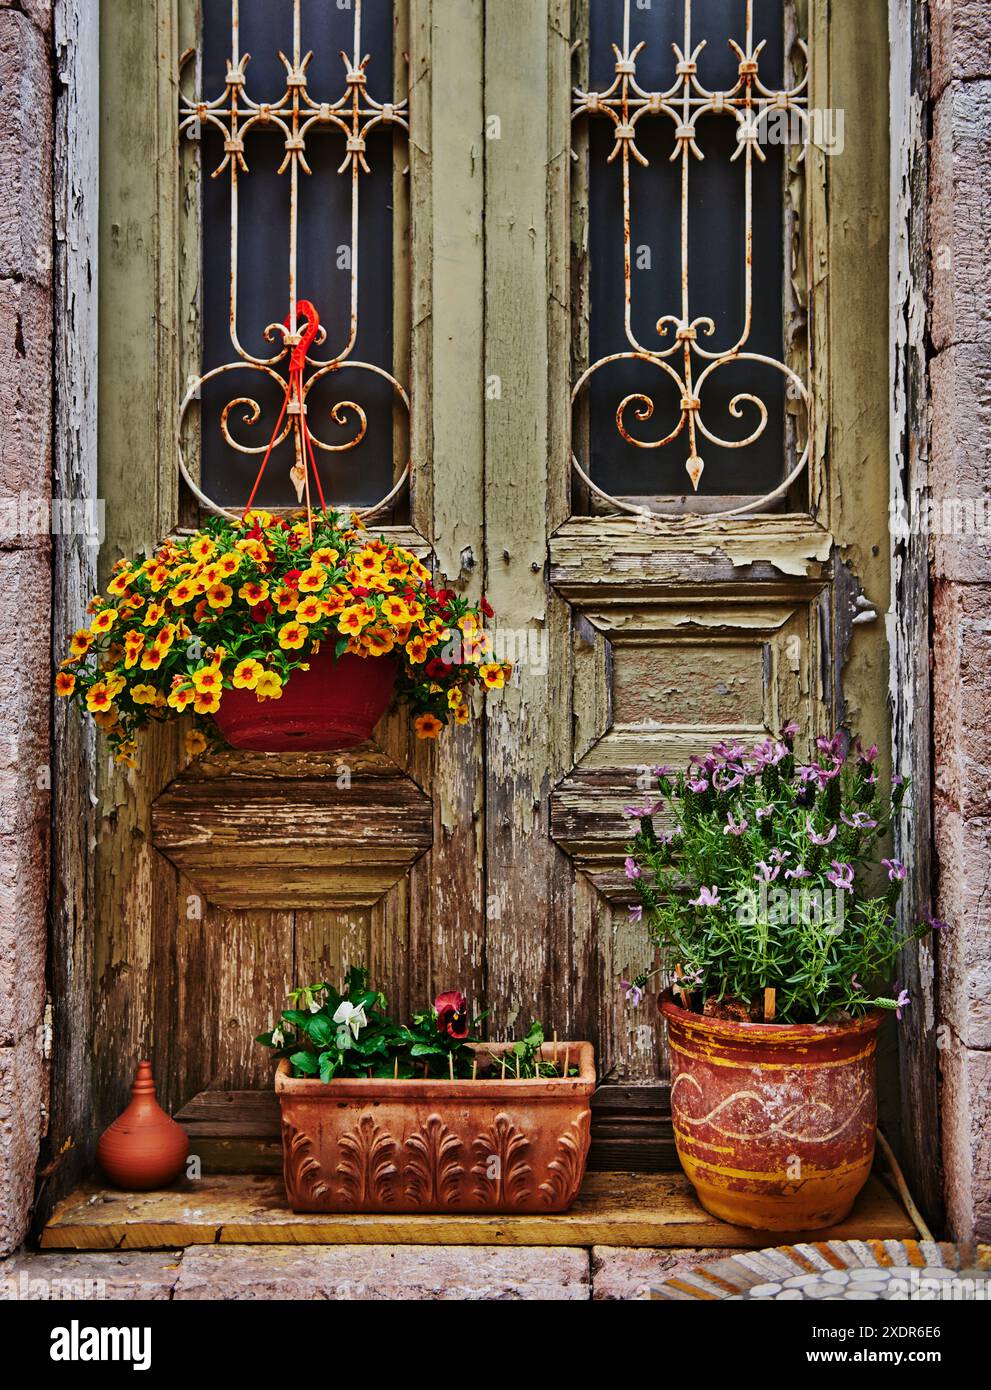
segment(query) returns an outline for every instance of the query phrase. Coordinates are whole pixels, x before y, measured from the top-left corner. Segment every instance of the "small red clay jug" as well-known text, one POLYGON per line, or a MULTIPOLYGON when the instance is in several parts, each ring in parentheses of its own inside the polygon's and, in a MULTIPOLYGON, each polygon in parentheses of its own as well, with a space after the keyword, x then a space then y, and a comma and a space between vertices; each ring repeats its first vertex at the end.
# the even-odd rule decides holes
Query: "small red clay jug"
POLYGON ((135 1191, 148 1190, 168 1185, 181 1174, 188 1152, 188 1140, 185 1130, 158 1105, 150 1062, 142 1061, 138 1066, 132 1089, 132 1100, 119 1117, 104 1131, 97 1144, 97 1160, 110 1182, 121 1189, 135 1191))

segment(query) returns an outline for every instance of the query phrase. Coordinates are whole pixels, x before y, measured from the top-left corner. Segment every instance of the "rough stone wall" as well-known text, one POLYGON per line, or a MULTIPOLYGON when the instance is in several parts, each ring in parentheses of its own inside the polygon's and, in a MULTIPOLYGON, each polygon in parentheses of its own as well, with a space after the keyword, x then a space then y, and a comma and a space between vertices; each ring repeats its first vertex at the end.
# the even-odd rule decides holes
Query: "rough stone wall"
POLYGON ((16 1247, 26 1232, 34 1190, 36 1164, 46 1118, 46 1070, 43 1054, 49 817, 51 399, 52 395, 52 184, 51 0, 0 0, 0 1256, 16 1247))
POLYGON ((941 941, 939 988, 943 1138, 948 1222, 957 1240, 991 1238, 991 854, 991 544, 982 507, 991 500, 991 5, 985 0, 931 0, 933 83, 933 129, 931 149, 932 325, 933 351, 930 372, 932 410, 933 578, 936 853, 939 867, 939 914, 953 925, 941 941))

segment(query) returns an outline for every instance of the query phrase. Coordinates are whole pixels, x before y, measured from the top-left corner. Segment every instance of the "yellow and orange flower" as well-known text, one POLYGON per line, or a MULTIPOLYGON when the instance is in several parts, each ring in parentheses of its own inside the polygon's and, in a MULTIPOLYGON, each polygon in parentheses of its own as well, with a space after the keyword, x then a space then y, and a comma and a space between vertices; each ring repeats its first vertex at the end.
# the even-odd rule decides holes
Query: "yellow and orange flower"
POLYGON ((231 551, 224 554, 217 563, 216 568, 219 576, 223 578, 229 578, 236 573, 240 567, 242 559, 241 554, 236 551, 231 551))
POLYGON ((238 663, 233 674, 233 686, 240 689, 255 689, 259 679, 265 670, 256 659, 248 658, 238 663))
POLYGON ((140 669, 145 670, 158 670, 166 653, 162 648, 153 645, 145 649, 141 657, 140 669))
POLYGON ((76 676, 70 673, 61 671, 55 676, 55 688, 56 694, 62 697, 69 697, 73 692, 76 685, 76 676))
POLYGON ((505 686, 506 674, 505 666, 501 663, 489 663, 479 666, 479 676, 486 689, 501 689, 505 686))
POLYGON ((90 626, 90 633, 97 635, 107 633, 112 629, 118 618, 118 611, 114 608, 106 608, 96 614, 90 626))
POLYGON ((170 602, 175 606, 181 606, 196 597, 200 591, 199 586, 196 582, 189 580, 182 580, 170 590, 169 595, 170 602))
POLYGON ((387 628, 377 627, 370 627, 361 633, 361 643, 369 653, 375 656, 387 654, 392 651, 395 645, 394 635, 387 628))
POLYGON ((214 693, 222 688, 223 678, 221 670, 218 665, 211 664, 202 666, 192 673, 191 678, 196 694, 214 693))
POLYGON ((344 608, 338 618, 337 628, 341 633, 349 635, 358 635, 374 616, 374 609, 370 615, 366 605, 356 604, 344 608))
POLYGON ((206 595, 209 606, 215 610, 228 608, 233 600, 233 588, 225 583, 219 582, 212 585, 207 591, 206 595))
POLYGON ((216 546, 213 540, 208 537, 199 537, 191 543, 189 549, 190 553, 198 562, 204 562, 212 557, 216 550, 216 546))
POLYGON ((291 621, 284 624, 278 629, 277 638, 280 647, 285 650, 293 650, 301 648, 307 638, 309 629, 302 623, 295 621, 291 621))
POLYGON ((296 619, 302 623, 311 624, 319 622, 324 615, 323 604, 319 598, 311 595, 301 600, 296 610, 296 619))
POLYGON ((145 644, 145 638, 140 632, 132 631, 125 635, 125 667, 130 670, 136 664, 145 644))
POLYGON ((267 699, 281 699, 283 684, 281 678, 275 671, 264 671, 258 679, 254 688, 255 694, 259 701, 267 699))
POLYGON ((152 626, 157 624, 165 615, 165 605, 159 601, 148 605, 142 620, 143 626, 152 626))
POLYGON ((405 600, 397 596, 386 598, 382 605, 382 614, 389 623, 396 627, 407 624, 411 621, 411 612, 405 600))
POLYGON ((443 724, 436 716, 430 713, 423 713, 414 719, 414 725, 418 738, 426 740, 433 740, 437 738, 443 729, 443 724))
POLYGON ((110 710, 112 703, 112 699, 105 682, 99 681, 91 685, 86 694, 87 709, 92 713, 103 712, 110 710))
POLYGON ((301 572, 298 581, 298 587, 301 594, 319 592, 325 585, 327 581, 327 572, 320 565, 314 565, 301 572))
POLYGON ((219 690, 201 691, 195 694, 193 702, 193 707, 196 713, 203 715, 216 713, 220 706, 221 694, 219 690))
POLYGON ((269 597, 269 584, 265 581, 246 581, 238 591, 238 597, 244 600, 249 606, 254 607, 264 602, 269 597))
POLYGON ((280 615, 295 610, 299 602, 299 595, 296 589, 288 585, 282 585, 271 595, 280 615))

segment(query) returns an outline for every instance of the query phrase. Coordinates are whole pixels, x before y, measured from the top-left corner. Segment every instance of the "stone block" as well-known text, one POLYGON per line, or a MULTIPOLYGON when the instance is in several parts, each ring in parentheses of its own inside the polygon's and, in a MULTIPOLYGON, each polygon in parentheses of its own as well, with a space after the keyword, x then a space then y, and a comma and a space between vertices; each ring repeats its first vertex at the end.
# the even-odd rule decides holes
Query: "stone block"
POLYGON ((991 77, 991 9, 986 0, 932 0, 929 6, 930 20, 932 83, 934 95, 940 94, 949 83, 956 81, 968 82, 983 77, 991 77))
POLYGON ((934 107, 930 168, 930 239, 933 271, 931 328, 934 345, 938 350, 952 343, 991 343, 991 278, 987 273, 987 248, 991 232, 991 80, 949 86, 934 107))
POLYGON ((933 693, 935 776, 937 793, 943 802, 968 817, 991 816, 991 694, 986 675, 991 666, 991 586, 976 586, 942 582, 935 585, 933 604, 933 693))
POLYGON ((967 1244, 991 1239, 991 1144, 987 1141, 991 1130, 991 1052, 968 1049, 955 1039, 941 1051, 942 1089, 942 1133, 944 1166, 948 1176, 946 1186, 947 1220, 952 1239, 967 1244))
POLYGON ((28 15, 7 7, 0 9, 0 88, 5 96, 0 106, 0 279, 20 279, 47 286, 52 280, 52 206, 51 61, 48 40, 28 15))
POLYGON ((0 434, 0 546, 46 544, 50 531, 51 464, 52 324, 50 291, 27 281, 0 280, 0 397, 3 401, 3 430, 0 434))
POLYGON ((18 1039, 12 1047, 0 1047, 0 1256, 12 1253, 22 1242, 27 1231, 35 1192, 35 1176, 47 1105, 46 1072, 41 1053, 39 1037, 33 1034, 18 1039))
POLYGON ((0 1301, 59 1301, 67 1299, 85 1301, 161 1301, 170 1299, 179 1273, 181 1252, 113 1252, 55 1252, 39 1253, 21 1251, 0 1262, 0 1301))
POLYGON ((49 737, 51 690, 50 582, 49 553, 47 549, 0 551, 0 712, 0 825, 7 834, 17 833, 49 817, 50 783, 50 758, 49 737))
POLYGON ((184 1255, 175 1294, 177 1300, 295 1300, 372 1301, 436 1300, 499 1301, 587 1300, 590 1293, 588 1252, 575 1248, 361 1245, 355 1246, 215 1246, 190 1248, 184 1255))

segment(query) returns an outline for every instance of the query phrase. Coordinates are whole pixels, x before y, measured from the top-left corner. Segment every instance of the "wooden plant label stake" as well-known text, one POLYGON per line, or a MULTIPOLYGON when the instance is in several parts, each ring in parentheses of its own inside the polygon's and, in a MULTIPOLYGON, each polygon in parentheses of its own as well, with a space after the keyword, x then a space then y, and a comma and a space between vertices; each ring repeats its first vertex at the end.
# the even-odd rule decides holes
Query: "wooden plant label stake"
POLYGON ((453 1081, 454 1079, 454 1067, 453 1052, 449 1052, 449 1062, 450 1080, 453 1081))
POLYGON ((477 1053, 473 1054, 472 1071, 472 1079, 473 1081, 477 1079, 477 1066, 478 1064, 477 1053))
POLYGON ((505 1080, 506 1062, 506 1054, 504 1051, 501 1055, 501 1080, 505 1080))
POLYGON ((394 1060, 394 1079, 399 1079, 399 1059, 398 1054, 394 1060))
POLYGON ((768 1023, 772 1022, 775 1016, 776 1002, 776 992, 775 988, 765 988, 764 993, 764 1021, 768 1023))

